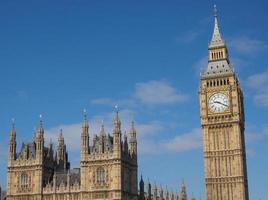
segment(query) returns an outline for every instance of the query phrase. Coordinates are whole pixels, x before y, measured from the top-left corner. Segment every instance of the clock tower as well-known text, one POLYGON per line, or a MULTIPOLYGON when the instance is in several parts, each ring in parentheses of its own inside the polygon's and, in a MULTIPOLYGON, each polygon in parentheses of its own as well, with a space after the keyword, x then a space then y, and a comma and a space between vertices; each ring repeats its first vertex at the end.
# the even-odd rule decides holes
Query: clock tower
POLYGON ((248 188, 245 147, 244 128, 244 118, 243 93, 236 75, 230 63, 227 46, 221 35, 219 28, 217 10, 215 5, 214 10, 214 29, 212 38, 208 48, 208 65, 205 71, 202 72, 199 93, 201 122, 203 137, 203 143, 206 191, 206 200, 248 200, 248 188))

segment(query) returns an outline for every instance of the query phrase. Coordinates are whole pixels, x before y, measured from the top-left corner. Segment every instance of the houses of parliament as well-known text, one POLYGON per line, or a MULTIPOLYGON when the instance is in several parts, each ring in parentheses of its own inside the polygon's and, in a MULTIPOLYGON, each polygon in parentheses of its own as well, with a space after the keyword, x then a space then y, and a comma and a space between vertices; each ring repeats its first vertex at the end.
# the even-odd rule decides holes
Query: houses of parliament
MULTIPOLYGON (((194 195, 187 195, 185 183, 183 181, 179 193, 174 193, 161 186, 145 184, 142 177, 138 184, 138 148, 137 133, 133 122, 128 133, 122 136, 120 113, 116 111, 114 117, 114 122, 112 135, 106 133, 103 124, 98 135, 91 136, 90 126, 85 112, 81 125, 80 168, 72 169, 68 158, 67 147, 64 140, 64 130, 59 130, 58 144, 55 150, 51 142, 46 147, 44 143, 45 133, 43 122, 41 118, 33 140, 29 143, 23 143, 19 152, 17 151, 16 134, 14 122, 10 132, 8 155, 8 166, 6 192, 4 199, 9 200, 91 200, 95 199, 112 200, 195 200, 194 195)), ((217 11, 215 6, 214 19, 214 28, 211 40, 208 47, 208 65, 205 71, 201 72, 199 93, 200 105, 200 114, 203 142, 206 200, 248 200, 248 189, 244 131, 244 116, 243 93, 236 74, 230 63, 227 46, 220 32, 217 11)))

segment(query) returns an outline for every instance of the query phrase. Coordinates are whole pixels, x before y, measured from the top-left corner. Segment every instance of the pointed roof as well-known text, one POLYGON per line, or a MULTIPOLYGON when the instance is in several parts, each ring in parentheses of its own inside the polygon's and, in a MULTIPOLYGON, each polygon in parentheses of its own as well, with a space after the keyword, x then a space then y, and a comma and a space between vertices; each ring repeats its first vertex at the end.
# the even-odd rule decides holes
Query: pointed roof
POLYGON ((106 135, 103 122, 102 123, 100 131, 100 136, 103 137, 106 135))
POLYGON ((212 38, 208 48, 208 54, 209 52, 208 59, 208 65, 206 69, 201 73, 201 77, 203 78, 207 78, 221 76, 232 75, 234 72, 233 68, 230 63, 229 59, 228 50, 226 45, 222 37, 219 29, 218 20, 218 12, 215 4, 214 9, 214 29, 212 38))
POLYGON ((85 110, 84 108, 83 113, 84 118, 82 126, 84 128, 88 128, 89 126, 88 122, 86 108, 85 110))
POLYGON ((41 113, 39 116, 39 128, 37 129, 37 133, 42 136, 43 136, 44 132, 43 123, 43 117, 41 113))
POLYGON ((221 46, 225 46, 225 43, 221 35, 218 22, 218 11, 216 5, 214 5, 214 28, 212 38, 210 42, 209 47, 210 48, 221 46))
POLYGON ((12 118, 12 124, 10 132, 10 136, 15 137, 16 135, 15 124, 15 120, 16 119, 12 118))
POLYGON ((132 120, 131 125, 130 133, 135 134, 136 132, 135 126, 135 122, 133 121, 132 120))
POLYGON ((60 128, 60 132, 58 140, 61 141, 65 142, 64 141, 63 130, 61 129, 60 128))
POLYGON ((115 132, 119 132, 121 128, 121 120, 120 119, 118 106, 116 104, 115 108, 116 110, 114 120, 114 130, 115 132))

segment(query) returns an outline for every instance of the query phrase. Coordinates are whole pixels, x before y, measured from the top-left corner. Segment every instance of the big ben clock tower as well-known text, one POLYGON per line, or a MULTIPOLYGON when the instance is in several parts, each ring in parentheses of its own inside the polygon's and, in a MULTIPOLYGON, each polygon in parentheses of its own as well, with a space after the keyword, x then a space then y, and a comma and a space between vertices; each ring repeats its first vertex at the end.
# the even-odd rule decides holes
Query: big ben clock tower
POLYGON ((203 142, 205 173, 206 195, 206 200, 248 200, 248 190, 245 145, 244 130, 244 120, 243 93, 236 75, 229 61, 229 57, 226 44, 223 39, 219 30, 217 9, 215 5, 214 18, 215 18, 213 35, 208 50, 208 65, 206 70, 202 74, 199 94, 200 102, 201 123, 203 135, 203 142))

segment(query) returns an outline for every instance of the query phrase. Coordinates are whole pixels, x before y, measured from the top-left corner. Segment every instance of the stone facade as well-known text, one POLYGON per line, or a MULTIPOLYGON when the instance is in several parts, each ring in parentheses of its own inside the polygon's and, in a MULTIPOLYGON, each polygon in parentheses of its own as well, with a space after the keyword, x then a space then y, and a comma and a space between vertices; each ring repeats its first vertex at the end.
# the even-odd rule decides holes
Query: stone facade
POLYGON ((44 144, 44 130, 42 120, 40 120, 40 124, 31 144, 23 144, 20 152, 16 154, 16 136, 15 125, 13 125, 10 134, 8 164, 7 187, 7 200, 74 200, 107 199, 117 199, 138 200, 137 175, 137 148, 136 131, 133 123, 129 134, 130 136, 129 141, 126 134, 122 140, 121 123, 118 112, 115 113, 113 136, 106 134, 103 125, 98 136, 94 136, 92 146, 89 145, 89 124, 86 115, 82 124, 81 143, 81 157, 80 168, 71 170, 62 129, 60 132, 56 152, 54 152, 52 142, 46 147, 44 144))
POLYGON ((208 50, 208 67, 202 74, 199 94, 200 98, 200 104, 201 122, 203 133, 203 143, 205 172, 206 196, 206 200, 229 200, 231 199, 248 200, 248 190, 245 145, 244 130, 244 116, 243 93, 236 75, 230 63, 227 48, 219 30, 217 10, 215 6, 215 22, 213 35, 208 50))

